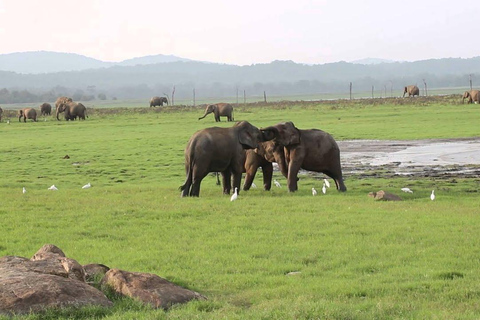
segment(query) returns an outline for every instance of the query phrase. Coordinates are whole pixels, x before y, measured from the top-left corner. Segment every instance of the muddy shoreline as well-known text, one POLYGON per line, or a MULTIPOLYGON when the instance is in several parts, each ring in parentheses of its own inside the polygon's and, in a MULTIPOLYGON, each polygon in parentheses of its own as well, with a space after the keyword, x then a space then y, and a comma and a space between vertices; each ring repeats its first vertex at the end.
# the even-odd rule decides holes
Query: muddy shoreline
POLYGON ((407 140, 355 140, 337 141, 341 151, 341 159, 344 176, 356 176, 360 178, 383 177, 387 178, 396 176, 450 178, 480 177, 480 137, 475 138, 441 139, 407 140))

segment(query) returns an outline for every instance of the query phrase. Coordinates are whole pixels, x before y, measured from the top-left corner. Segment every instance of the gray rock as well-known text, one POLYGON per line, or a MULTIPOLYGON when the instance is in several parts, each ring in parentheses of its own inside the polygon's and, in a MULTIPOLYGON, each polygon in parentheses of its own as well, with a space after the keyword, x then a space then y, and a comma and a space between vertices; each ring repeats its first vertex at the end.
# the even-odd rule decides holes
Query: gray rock
POLYGON ((106 274, 102 281, 102 286, 106 285, 112 288, 115 292, 141 301, 145 304, 151 305, 154 308, 159 308, 168 309, 171 305, 179 303, 185 303, 193 299, 204 300, 207 298, 196 292, 186 289, 172 283, 154 274, 130 272, 117 269, 110 269, 106 274))

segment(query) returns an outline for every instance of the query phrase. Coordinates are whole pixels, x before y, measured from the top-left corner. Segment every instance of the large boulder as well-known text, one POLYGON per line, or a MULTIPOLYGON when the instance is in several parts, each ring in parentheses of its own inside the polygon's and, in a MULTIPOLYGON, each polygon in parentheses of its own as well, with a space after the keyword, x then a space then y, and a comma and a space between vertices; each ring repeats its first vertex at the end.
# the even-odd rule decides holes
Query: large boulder
POLYGON ((83 265, 83 268, 85 272, 86 281, 90 283, 94 283, 96 279, 103 278, 103 276, 111 269, 107 266, 102 264, 86 264, 88 265, 83 265))
POLYGON ((31 261, 46 261, 53 264, 57 264, 61 265, 66 272, 68 278, 78 280, 84 282, 86 281, 85 272, 83 268, 76 260, 66 257, 62 250, 55 246, 48 243, 38 250, 31 259, 31 261))
POLYGON ((102 286, 106 285, 112 288, 115 292, 141 301, 146 304, 148 304, 155 308, 159 308, 168 309, 171 305, 179 303, 185 303, 193 299, 205 300, 207 298, 196 292, 186 289, 172 283, 154 274, 145 273, 129 272, 117 269, 110 269, 105 275, 101 282, 102 286))
POLYGON ((35 261, 20 257, 14 256, 0 257, 0 314, 22 314, 41 311, 48 308, 72 307, 70 306, 81 307, 91 305, 106 307, 112 306, 112 302, 108 300, 102 292, 89 285, 84 282, 75 279, 69 278, 69 273, 58 259, 47 259, 35 261))

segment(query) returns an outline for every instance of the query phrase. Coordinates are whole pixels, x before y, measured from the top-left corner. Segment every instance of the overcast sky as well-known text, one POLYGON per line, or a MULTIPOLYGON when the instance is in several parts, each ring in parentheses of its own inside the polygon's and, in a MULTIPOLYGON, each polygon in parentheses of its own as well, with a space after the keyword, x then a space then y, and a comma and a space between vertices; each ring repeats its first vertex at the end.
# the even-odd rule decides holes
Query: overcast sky
POLYGON ((298 63, 319 64, 340 61, 350 61, 370 57, 406 61, 453 57, 469 58, 480 55, 480 0, 414 0, 391 1, 387 0, 316 0, 273 1, 251 0, 234 1, 226 0, 115 0, 0 0, 0 54, 39 50, 76 53, 104 61, 119 61, 131 58, 159 54, 169 54, 196 60, 242 65, 270 62, 274 60, 292 60, 298 63))

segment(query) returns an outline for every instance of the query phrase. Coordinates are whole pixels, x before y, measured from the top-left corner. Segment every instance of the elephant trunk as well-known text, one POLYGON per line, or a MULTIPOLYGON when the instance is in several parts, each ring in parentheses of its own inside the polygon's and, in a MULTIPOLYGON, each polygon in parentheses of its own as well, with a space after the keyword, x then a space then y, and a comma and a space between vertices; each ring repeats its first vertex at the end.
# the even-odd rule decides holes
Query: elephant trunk
POLYGON ((204 118, 209 114, 212 112, 205 112, 205 114, 201 117, 198 118, 198 120, 200 120, 204 118))

